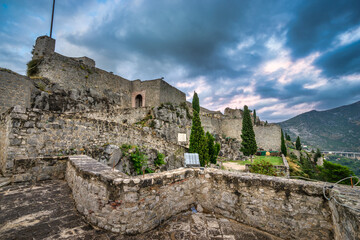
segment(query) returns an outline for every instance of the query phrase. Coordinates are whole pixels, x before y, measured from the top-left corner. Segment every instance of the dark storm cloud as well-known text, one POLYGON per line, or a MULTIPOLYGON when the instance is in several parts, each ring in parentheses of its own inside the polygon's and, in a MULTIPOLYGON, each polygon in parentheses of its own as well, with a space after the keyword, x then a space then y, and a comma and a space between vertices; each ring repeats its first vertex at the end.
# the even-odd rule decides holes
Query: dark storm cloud
POLYGON ((248 36, 253 35, 255 31, 259 31, 264 35, 274 31, 273 25, 278 22, 265 21, 266 17, 278 12, 279 3, 275 5, 270 3, 261 1, 192 1, 185 4, 180 1, 145 1, 138 7, 124 4, 117 6, 115 12, 116 16, 107 22, 98 25, 82 36, 78 36, 73 34, 68 36, 68 41, 80 44, 92 49, 98 49, 110 58, 116 55, 127 57, 136 55, 140 58, 150 58, 157 61, 172 62, 186 67, 190 72, 190 77, 197 75, 226 75, 233 76, 238 73, 233 67, 245 64, 250 67, 256 67, 265 56, 264 52, 259 52, 267 38, 261 39, 256 43, 260 48, 250 53, 246 52, 240 53, 238 58, 230 59, 225 52, 226 48, 235 48, 240 41, 248 36))
POLYGON ((360 1, 356 0, 337 1, 321 0, 317 0, 315 1, 301 1, 302 5, 299 5, 299 10, 296 14, 293 20, 289 25, 287 44, 291 49, 294 57, 297 58, 306 56, 311 53, 317 51, 322 51, 328 49, 337 35, 360 23, 360 1))
POLYGON ((323 55, 316 60, 315 64, 322 68, 325 75, 331 78, 336 77, 342 75, 348 75, 356 73, 360 73, 360 40, 359 40, 351 44, 340 47, 323 55))
POLYGON ((304 88, 303 83, 304 82, 299 81, 297 82, 293 82, 289 84, 283 85, 276 84, 269 82, 264 83, 258 82, 257 86, 256 84, 255 92, 259 94, 263 98, 270 98, 275 97, 281 101, 288 101, 286 102, 292 101, 292 104, 296 104, 301 103, 305 100, 310 98, 316 94, 318 90, 304 88))
MULTIPOLYGON (((252 108, 260 109, 264 107, 262 118, 273 121, 290 117, 309 106, 315 106, 324 109, 350 103, 360 99, 360 79, 346 80, 346 76, 360 71, 358 26, 360 22, 360 1, 354 0, 345 1, 329 0, 300 1, 232 0, 225 1, 215 0, 182 1, 154 0, 98 0, 76 1, 65 0, 56 2, 54 29, 54 37, 57 41, 56 52, 73 57, 86 55, 94 59, 98 67, 114 72, 126 78, 146 80, 161 77, 190 96, 196 88, 203 105, 213 110, 222 109, 227 106, 242 108, 245 103, 252 108), (320 53, 314 63, 310 55, 315 52, 320 53), (286 109, 274 113, 274 104, 286 109), (340 43, 339 35, 347 33, 346 40, 340 43), (307 89, 322 81, 327 84, 307 89)), ((35 1, 21 0, 13 1, 7 0, 0 3, 0 65, 18 71, 21 67, 25 73, 26 61, 30 60, 30 52, 37 36, 48 34, 50 25, 51 9, 52 0, 39 0, 35 1)))

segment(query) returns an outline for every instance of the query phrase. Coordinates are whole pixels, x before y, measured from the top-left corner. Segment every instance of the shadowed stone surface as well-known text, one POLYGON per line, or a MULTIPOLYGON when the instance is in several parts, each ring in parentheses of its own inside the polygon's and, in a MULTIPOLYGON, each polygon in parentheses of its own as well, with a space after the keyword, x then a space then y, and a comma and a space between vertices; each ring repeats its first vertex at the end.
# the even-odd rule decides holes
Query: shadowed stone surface
POLYGON ((55 180, 53 181, 45 181, 34 184, 17 184, 4 186, 0 188, 0 239, 112 239, 190 239, 242 239, 253 240, 262 239, 271 240, 280 239, 263 232, 217 215, 202 213, 193 213, 189 211, 173 217, 163 224, 158 228, 144 234, 135 236, 123 236, 103 230, 96 229, 84 221, 75 208, 70 189, 65 181, 55 180))

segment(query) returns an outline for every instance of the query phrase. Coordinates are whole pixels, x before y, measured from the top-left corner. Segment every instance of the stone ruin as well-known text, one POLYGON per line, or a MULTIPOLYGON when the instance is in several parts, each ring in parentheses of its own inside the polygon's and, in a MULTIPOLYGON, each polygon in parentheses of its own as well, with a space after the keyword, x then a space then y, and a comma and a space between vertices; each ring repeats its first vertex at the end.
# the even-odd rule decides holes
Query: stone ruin
MULTIPOLYGON (((237 174, 211 169, 183 169, 183 155, 188 148, 191 125, 192 108, 185 98, 185 94, 165 82, 162 78, 148 81, 130 81, 95 67, 95 61, 86 57, 78 58, 65 57, 55 52, 55 40, 44 36, 38 38, 33 53, 33 60, 36 64, 36 74, 29 78, 5 69, 0 69, 0 112, 0 174, 11 182, 30 182, 55 179, 66 179, 70 187, 78 210, 93 224, 111 231, 126 234, 136 234, 143 233, 156 227, 172 216, 201 203, 203 208, 285 239, 359 239, 359 213, 325 199, 320 184, 248 174, 237 174), (135 146, 148 156, 148 166, 159 173, 148 174, 143 177, 136 176, 129 155, 135 146), (165 156, 165 165, 158 166, 154 163, 159 153, 165 156)), ((226 108, 224 114, 201 108, 201 119, 204 130, 212 133, 221 145, 220 157, 226 159, 242 159, 244 155, 239 151, 241 142, 242 110, 226 108)), ((258 146, 266 150, 280 150, 280 127, 275 124, 266 124, 257 117, 254 129, 258 146)), ((337 191, 327 190, 328 195, 337 196, 337 191)))

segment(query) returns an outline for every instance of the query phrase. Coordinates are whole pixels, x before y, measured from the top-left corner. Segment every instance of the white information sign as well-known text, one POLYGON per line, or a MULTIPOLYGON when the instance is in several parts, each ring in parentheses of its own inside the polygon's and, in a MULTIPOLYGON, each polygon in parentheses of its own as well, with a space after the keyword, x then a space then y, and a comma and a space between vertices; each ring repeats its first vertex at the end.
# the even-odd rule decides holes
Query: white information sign
POLYGON ((186 138, 186 134, 184 133, 178 133, 178 142, 186 142, 187 141, 186 138))

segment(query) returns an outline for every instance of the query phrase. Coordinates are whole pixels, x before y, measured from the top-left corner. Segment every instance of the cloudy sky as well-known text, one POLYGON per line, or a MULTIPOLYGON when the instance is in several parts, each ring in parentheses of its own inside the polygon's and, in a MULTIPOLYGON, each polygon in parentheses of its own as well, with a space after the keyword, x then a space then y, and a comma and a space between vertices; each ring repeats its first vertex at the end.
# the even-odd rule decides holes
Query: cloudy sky
MULTIPOLYGON (((360 0, 354 0, 225 0, 85 0, 58 0, 56 3, 53 36, 56 40, 56 51, 61 54, 76 57, 85 55, 95 60, 98 67, 117 74, 131 80, 136 79, 147 80, 161 77, 187 94, 187 99, 191 101, 194 89, 199 95, 201 105, 212 110, 222 110, 226 107, 242 108, 245 104, 256 110, 261 119, 276 122, 285 120, 301 113, 315 109, 323 110, 355 102, 360 100, 360 0)), ((31 59, 30 53, 37 36, 49 34, 52 0, 0 0, 0 66, 25 74, 26 62, 31 59)))

